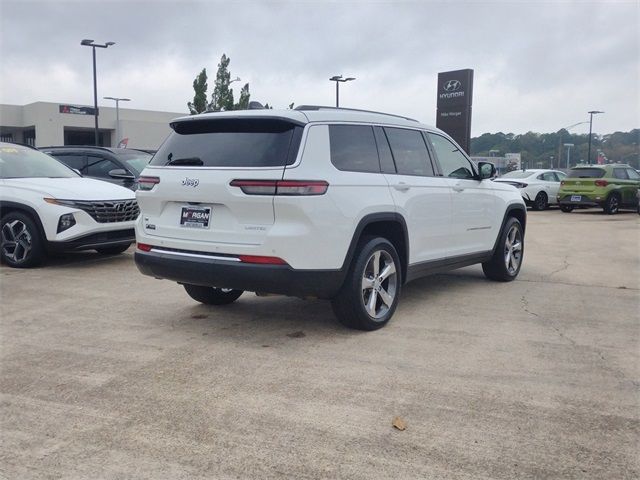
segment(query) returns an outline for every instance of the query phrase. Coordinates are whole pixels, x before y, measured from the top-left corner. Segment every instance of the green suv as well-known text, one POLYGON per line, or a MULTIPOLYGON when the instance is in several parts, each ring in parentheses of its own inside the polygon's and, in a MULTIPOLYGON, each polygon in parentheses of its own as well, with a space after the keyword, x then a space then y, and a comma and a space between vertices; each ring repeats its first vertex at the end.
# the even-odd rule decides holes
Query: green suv
POLYGON ((558 193, 558 203, 563 212, 570 212, 576 207, 600 207, 608 214, 616 214, 620 208, 627 208, 636 209, 638 205, 637 191, 640 185, 640 174, 628 165, 620 164, 611 164, 607 165, 579 166, 571 169, 568 175, 561 183, 558 193))

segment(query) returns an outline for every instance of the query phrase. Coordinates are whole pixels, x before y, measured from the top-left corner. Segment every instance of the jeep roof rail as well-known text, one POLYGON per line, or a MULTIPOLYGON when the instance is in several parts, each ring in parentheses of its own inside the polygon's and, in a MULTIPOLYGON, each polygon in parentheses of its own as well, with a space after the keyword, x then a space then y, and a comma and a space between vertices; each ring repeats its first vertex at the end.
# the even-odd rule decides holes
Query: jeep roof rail
POLYGON ((349 111, 356 112, 369 113, 383 115, 393 117, 400 118, 418 123, 418 120, 404 116, 375 111, 360 109, 337 107, 314 105, 301 105, 294 108, 294 110, 303 111, 335 110, 340 111, 349 111))

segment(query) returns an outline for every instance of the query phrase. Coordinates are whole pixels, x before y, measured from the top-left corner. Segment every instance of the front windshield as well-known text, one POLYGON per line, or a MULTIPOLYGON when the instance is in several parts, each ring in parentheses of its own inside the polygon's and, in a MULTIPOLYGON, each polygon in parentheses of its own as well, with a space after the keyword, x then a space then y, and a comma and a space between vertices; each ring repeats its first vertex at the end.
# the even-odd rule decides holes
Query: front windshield
POLYGON ((125 163, 132 170, 139 175, 142 171, 147 165, 153 156, 143 151, 139 152, 118 154, 117 158, 125 163))
POLYGON ((517 171, 513 171, 506 173, 499 178, 526 178, 532 175, 535 172, 527 171, 523 171, 519 170, 517 171))
POLYGON ((0 178, 4 179, 17 178, 70 178, 80 176, 71 169, 52 157, 41 152, 21 145, 0 144, 0 178))

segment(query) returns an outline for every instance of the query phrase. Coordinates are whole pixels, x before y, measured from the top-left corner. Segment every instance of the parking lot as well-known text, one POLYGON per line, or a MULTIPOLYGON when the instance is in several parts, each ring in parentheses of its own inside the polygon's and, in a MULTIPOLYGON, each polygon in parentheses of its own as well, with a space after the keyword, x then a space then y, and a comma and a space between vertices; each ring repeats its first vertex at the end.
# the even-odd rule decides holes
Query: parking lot
POLYGON ((327 302, 245 294, 236 304, 215 308, 195 304, 178 285, 141 276, 133 264, 133 249, 118 257, 100 257, 93 253, 70 254, 51 260, 45 267, 31 270, 1 268, 1 418, 0 475, 9 478, 147 478, 151 479, 206 478, 504 478, 637 478, 640 474, 640 301, 639 216, 631 212, 608 216, 595 209, 571 212, 529 212, 524 266, 516 282, 504 284, 486 281, 479 266, 416 281, 406 287, 396 315, 386 328, 370 333, 350 331, 337 324, 327 302), (408 424, 404 432, 391 427, 396 415, 408 424))

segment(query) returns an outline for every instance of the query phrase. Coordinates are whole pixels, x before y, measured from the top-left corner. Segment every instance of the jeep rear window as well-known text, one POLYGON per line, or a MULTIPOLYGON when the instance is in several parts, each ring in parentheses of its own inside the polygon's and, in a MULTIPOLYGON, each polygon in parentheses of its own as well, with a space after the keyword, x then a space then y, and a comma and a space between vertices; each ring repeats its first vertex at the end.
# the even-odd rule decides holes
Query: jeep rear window
POLYGON ((174 162, 179 165, 180 160, 187 159, 183 165, 209 167, 277 167, 294 163, 299 146, 302 128, 295 124, 277 119, 217 119, 213 120, 199 120, 178 122, 172 125, 174 130, 151 160, 150 165, 163 166, 174 162))
POLYGON ((598 168, 575 168, 570 170, 567 177, 570 178, 600 178, 604 176, 605 170, 598 168))

